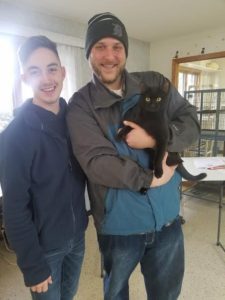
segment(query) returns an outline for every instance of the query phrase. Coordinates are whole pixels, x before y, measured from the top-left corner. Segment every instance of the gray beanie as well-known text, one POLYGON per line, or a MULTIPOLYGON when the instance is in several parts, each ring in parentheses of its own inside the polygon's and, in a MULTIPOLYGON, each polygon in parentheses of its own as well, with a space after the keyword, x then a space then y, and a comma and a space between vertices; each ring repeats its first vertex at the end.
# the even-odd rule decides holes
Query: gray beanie
POLYGON ((110 37, 114 38, 118 40, 123 44, 125 48, 126 56, 128 56, 128 38, 126 30, 124 25, 117 17, 112 14, 108 12, 104 13, 103 13, 95 15, 88 21, 88 27, 86 35, 85 44, 85 48, 86 58, 88 59, 91 49, 94 45, 97 42, 103 38, 110 37))

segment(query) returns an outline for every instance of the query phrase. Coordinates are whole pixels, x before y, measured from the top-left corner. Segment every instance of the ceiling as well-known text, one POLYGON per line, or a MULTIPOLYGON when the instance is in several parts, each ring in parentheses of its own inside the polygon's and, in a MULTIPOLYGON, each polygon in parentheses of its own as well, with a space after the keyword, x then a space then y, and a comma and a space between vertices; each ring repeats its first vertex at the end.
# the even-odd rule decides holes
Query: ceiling
POLYGON ((169 38, 182 35, 191 34, 202 31, 207 31, 225 27, 225 0, 112 0, 45 0, 41 1, 33 0, 4 0, 7 2, 22 6, 32 10, 60 17, 78 22, 86 25, 90 17, 97 13, 109 11, 113 13, 121 19, 126 26, 129 36, 141 40, 150 42, 161 39, 169 38))

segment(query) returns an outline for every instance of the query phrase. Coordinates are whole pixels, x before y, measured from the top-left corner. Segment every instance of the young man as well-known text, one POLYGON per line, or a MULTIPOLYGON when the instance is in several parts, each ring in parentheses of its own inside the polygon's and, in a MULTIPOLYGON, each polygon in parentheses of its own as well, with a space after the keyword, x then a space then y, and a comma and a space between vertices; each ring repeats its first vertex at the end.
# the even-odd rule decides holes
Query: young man
MULTIPOLYGON (((141 82, 151 87, 163 85, 164 76, 155 72, 146 72, 130 74, 125 70, 126 58, 128 54, 128 37, 123 23, 115 16, 109 13, 102 13, 91 18, 88 24, 85 49, 87 58, 93 71, 93 80, 73 95, 69 107, 67 119, 74 152, 89 179, 89 194, 100 247, 104 260, 105 277, 104 282, 104 300, 129 300, 129 292, 128 279, 139 262, 144 279, 148 299, 161 300, 176 300, 180 292, 184 270, 184 251, 182 230, 178 216, 180 199, 179 194, 180 177, 173 167, 167 167, 165 155, 163 165, 163 176, 157 179, 149 168, 149 157, 143 149, 155 147, 155 140, 136 124, 127 122, 133 129, 128 135, 125 143, 116 139, 116 133, 121 126, 123 113, 139 100, 141 82)), ((170 83, 168 94, 169 102, 167 112, 170 131, 168 151, 181 151, 198 138, 199 128, 195 108, 187 102, 170 83)))
POLYGON ((84 195, 85 177, 79 165, 71 155, 71 147, 65 121, 65 115, 67 107, 65 100, 60 97, 65 75, 65 70, 60 61, 55 43, 43 36, 34 36, 27 39, 19 50, 19 57, 23 73, 22 78, 31 88, 33 92, 33 98, 28 100, 18 109, 14 119, 0 136, 0 178, 3 194, 3 203, 4 219, 7 236, 17 256, 17 261, 24 277, 25 285, 31 288, 32 299, 43 300, 72 300, 76 292, 78 284, 84 252, 84 234, 87 224, 84 195))

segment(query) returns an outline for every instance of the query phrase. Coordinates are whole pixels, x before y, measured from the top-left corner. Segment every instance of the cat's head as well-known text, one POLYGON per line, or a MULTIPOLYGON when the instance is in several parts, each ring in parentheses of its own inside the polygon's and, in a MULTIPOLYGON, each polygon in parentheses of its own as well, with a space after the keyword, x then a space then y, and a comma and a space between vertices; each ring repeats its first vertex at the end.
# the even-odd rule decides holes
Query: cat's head
POLYGON ((139 102, 141 106, 141 108, 145 110, 154 112, 155 111, 159 111, 163 109, 166 104, 167 96, 169 88, 169 82, 166 78, 161 86, 153 87, 146 86, 144 83, 141 83, 141 94, 139 102))

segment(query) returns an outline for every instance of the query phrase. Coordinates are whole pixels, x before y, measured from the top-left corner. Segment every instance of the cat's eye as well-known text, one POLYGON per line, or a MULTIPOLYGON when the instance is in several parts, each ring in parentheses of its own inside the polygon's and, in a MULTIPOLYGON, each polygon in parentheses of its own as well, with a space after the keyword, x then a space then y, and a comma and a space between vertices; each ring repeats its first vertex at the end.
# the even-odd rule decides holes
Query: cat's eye
POLYGON ((145 100, 146 102, 150 102, 151 100, 151 98, 150 97, 146 97, 145 100))
POLYGON ((159 102, 161 101, 161 97, 157 97, 156 101, 159 102))

